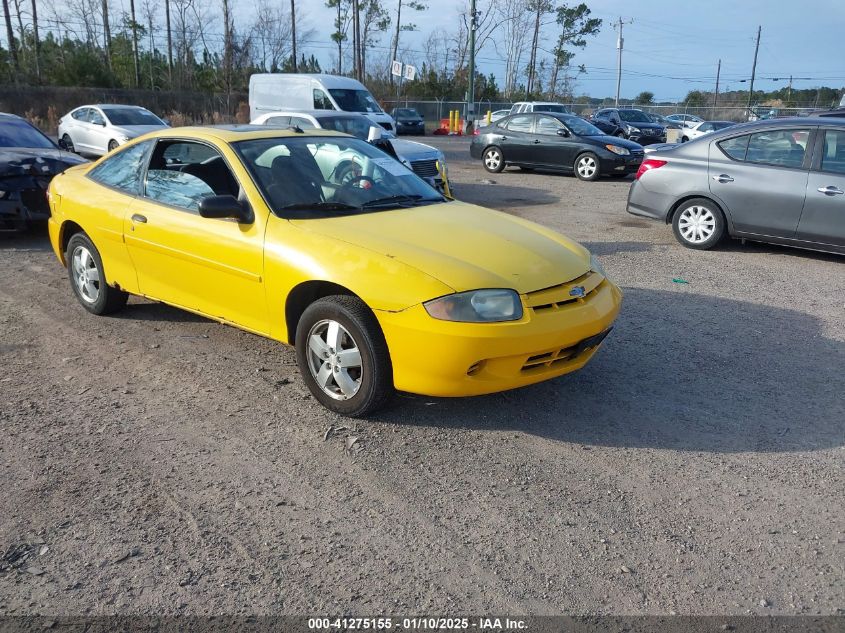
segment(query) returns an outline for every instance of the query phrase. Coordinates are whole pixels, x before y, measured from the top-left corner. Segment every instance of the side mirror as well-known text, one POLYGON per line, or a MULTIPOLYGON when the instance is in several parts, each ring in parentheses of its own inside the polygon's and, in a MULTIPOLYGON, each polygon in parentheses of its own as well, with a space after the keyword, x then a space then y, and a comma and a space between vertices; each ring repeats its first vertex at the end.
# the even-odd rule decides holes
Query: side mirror
POLYGON ((199 213, 201 217, 214 219, 233 218, 237 219, 239 223, 251 223, 253 220, 252 214, 238 199, 231 195, 218 195, 205 197, 199 202, 199 213))
POLYGON ((557 131, 557 135, 563 137, 570 137, 570 133, 568 129, 566 128, 559 128, 557 131))
POLYGON ((383 135, 382 132, 382 128, 379 126, 372 126, 369 128, 367 141, 370 143, 375 143, 373 142, 381 139, 383 135))

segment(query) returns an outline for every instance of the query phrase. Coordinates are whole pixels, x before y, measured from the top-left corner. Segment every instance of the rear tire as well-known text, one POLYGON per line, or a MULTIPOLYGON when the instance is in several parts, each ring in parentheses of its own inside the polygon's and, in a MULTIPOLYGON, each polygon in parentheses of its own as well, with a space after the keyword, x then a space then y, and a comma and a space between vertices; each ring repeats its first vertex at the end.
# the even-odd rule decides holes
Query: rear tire
POLYGON ((586 181, 594 181, 599 179, 601 175, 601 165, 599 157, 591 152, 584 152, 576 157, 573 168, 577 178, 586 181))
POLYGON ((702 198, 694 198, 680 205, 673 215, 672 224, 676 239, 685 247, 697 250, 708 250, 714 247, 724 238, 726 231, 726 224, 724 216, 720 208, 712 201, 702 198))
POLYGON ((81 232, 73 235, 69 240, 65 255, 70 283, 73 291, 81 305, 92 314, 105 315, 118 311, 124 307, 128 299, 127 293, 108 285, 100 254, 88 236, 81 232))
POLYGON ((387 345, 375 315, 361 299, 346 295, 335 295, 319 299, 306 308, 297 325, 295 346, 300 373, 313 396, 326 408, 341 415, 355 417, 365 416, 386 405, 394 393, 392 365, 387 345))
POLYGON ((483 164, 486 170, 491 173, 500 173, 505 167, 505 160, 501 149, 495 146, 490 146, 483 151, 482 158, 483 164))

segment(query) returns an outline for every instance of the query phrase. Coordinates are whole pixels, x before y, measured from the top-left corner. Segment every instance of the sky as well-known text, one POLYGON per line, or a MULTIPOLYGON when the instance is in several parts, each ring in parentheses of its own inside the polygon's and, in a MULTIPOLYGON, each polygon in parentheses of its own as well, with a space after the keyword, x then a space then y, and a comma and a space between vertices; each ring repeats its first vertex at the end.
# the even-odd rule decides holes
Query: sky
MULTIPOLYGON (((749 85, 738 80, 750 79, 757 27, 762 27, 755 88, 772 90, 787 85, 790 74, 794 77, 793 86, 801 89, 823 85, 845 88, 845 53, 842 43, 845 20, 845 0, 628 0, 586 0, 593 14, 604 21, 601 32, 577 53, 574 63, 586 65, 588 72, 578 79, 576 93, 599 97, 615 95, 617 62, 616 33, 611 23, 622 17, 624 35, 622 97, 632 97, 642 91, 653 91, 656 100, 682 100, 690 89, 712 90, 715 85, 717 62, 722 60, 720 91, 747 89, 749 85)), ((430 9, 412 16, 420 31, 401 34, 403 43, 422 59, 422 43, 433 29, 452 29, 464 0, 424 0, 430 9)), ((313 53, 329 64, 332 47, 328 39, 333 15, 320 0, 299 0, 308 24, 316 30, 313 53)), ((482 50, 476 65, 480 73, 494 73, 503 84, 504 64, 493 48, 482 50)), ((391 37, 384 35, 381 45, 388 46, 391 37)), ((396 0, 383 0, 386 7, 392 7, 396 0)), ((477 0, 479 7, 487 6, 487 0, 477 0)))

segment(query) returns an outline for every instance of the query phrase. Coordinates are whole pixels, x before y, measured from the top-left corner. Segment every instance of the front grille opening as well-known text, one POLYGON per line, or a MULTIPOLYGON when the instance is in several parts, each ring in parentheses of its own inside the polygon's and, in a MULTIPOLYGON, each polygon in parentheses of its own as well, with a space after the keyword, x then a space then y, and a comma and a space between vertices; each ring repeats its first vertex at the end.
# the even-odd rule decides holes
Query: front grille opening
POLYGON ((604 339, 609 333, 611 328, 600 333, 587 338, 571 346, 531 356, 527 358, 522 367, 521 372, 543 371, 554 368, 559 365, 574 360, 583 354, 599 346, 604 339))
POLYGON ((435 177, 439 175, 436 159, 431 159, 429 160, 425 160, 411 161, 411 166, 414 172, 419 176, 424 178, 427 177, 435 177))
POLYGON ((391 124, 387 122, 380 122, 380 125, 385 129, 391 131, 393 129, 391 124))

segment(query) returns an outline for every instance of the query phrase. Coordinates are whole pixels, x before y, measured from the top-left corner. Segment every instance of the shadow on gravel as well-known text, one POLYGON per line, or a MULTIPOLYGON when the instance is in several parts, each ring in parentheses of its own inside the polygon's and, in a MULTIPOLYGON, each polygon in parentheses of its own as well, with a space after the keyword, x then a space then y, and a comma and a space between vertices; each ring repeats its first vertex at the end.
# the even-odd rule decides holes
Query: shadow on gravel
MULTIPOLYGON (((459 201, 502 209, 518 207, 547 205, 559 202, 560 198, 548 192, 534 188, 506 185, 500 184, 497 180, 496 184, 466 183, 455 183, 456 197, 459 201)), ((495 180, 498 175, 494 174, 491 180, 495 180)))
POLYGON ((0 250, 37 251, 52 251, 47 232, 46 225, 37 224, 25 231, 19 232, 0 232, 0 250))
POLYGON ((480 430, 515 430, 559 441, 586 445, 712 452, 778 452, 826 449, 845 445, 845 344, 824 337, 820 320, 793 310, 701 296, 683 290, 661 291, 627 288, 623 312, 611 336, 590 363, 580 372, 511 392, 468 399, 397 398, 397 405, 378 417, 392 423, 480 430))
POLYGON ((142 321, 178 322, 189 323, 214 323, 214 321, 184 310, 164 304, 145 300, 141 298, 131 299, 129 305, 124 309, 110 315, 112 318, 142 321))

